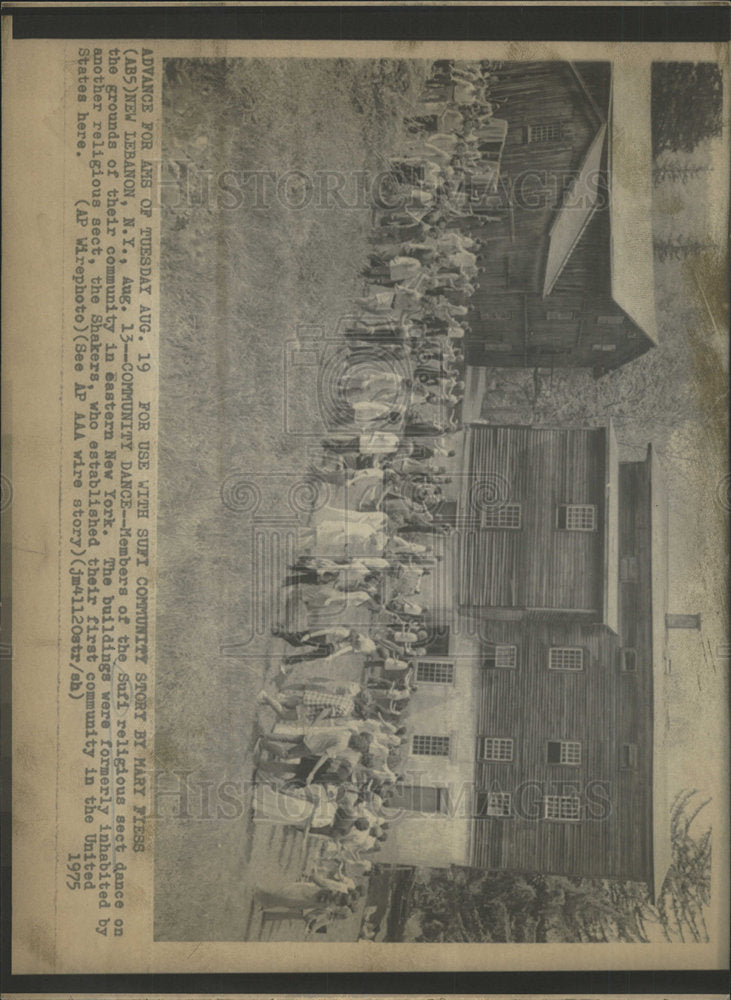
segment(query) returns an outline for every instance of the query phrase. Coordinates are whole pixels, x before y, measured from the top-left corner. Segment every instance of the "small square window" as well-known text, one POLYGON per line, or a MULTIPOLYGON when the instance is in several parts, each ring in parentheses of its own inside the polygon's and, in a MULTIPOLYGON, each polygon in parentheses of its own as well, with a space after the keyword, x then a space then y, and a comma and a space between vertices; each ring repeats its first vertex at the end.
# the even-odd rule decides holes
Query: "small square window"
POLYGON ((549 669, 558 670, 566 670, 579 671, 583 669, 583 649, 579 647, 552 647, 549 651, 549 669))
POLYGON ((517 646, 513 645, 494 645, 486 649, 483 659, 483 667, 486 669, 515 669, 517 664, 517 646))
POLYGON ((521 526, 521 504, 509 503, 501 506, 488 507, 482 511, 482 527, 495 529, 499 528, 510 529, 519 529, 521 526))
POLYGON ((621 744, 620 751, 620 767, 623 769, 636 769, 638 761, 638 754, 637 745, 632 743, 621 744))
POLYGON ((626 672, 636 672, 637 665, 636 658, 636 649, 626 648, 621 651, 622 659, 622 670, 626 672))
POLYGON ((580 819, 580 801, 579 797, 567 796, 549 795, 544 798, 544 817, 551 820, 572 821, 576 821, 580 819))
POLYGON ((557 516, 557 525, 559 529, 575 531, 596 531, 596 519, 597 510, 595 505, 581 504, 569 504, 567 505, 559 505, 557 516))
POLYGON ((542 143, 557 142, 561 140, 562 134, 562 127, 560 122, 543 123, 530 125, 527 129, 527 136, 528 142, 535 143, 542 143))
POLYGON ((412 741, 412 754, 422 756, 449 756, 450 748, 450 736, 422 735, 414 735, 412 741))
POLYGON ((511 794, 502 792, 492 792, 487 794, 486 815, 494 817, 510 817, 512 804, 511 799, 511 794))
POLYGON ((417 664, 416 677, 417 682, 421 683, 442 684, 452 684, 454 681, 454 664, 451 662, 439 661, 419 661, 417 664))
POLYGON ((483 760, 495 762, 509 762, 513 760, 513 739, 508 738, 484 737, 482 741, 481 756, 483 760))
POLYGON ((577 741, 557 740, 548 742, 547 757, 549 764, 570 765, 575 766, 581 764, 581 743, 577 741))

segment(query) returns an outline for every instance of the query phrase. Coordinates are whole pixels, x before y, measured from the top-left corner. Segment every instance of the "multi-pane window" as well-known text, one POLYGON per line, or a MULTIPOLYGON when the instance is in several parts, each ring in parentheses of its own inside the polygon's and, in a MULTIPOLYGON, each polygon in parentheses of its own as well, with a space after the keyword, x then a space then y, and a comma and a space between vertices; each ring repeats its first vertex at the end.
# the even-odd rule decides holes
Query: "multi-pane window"
POLYGON ((514 503, 507 503, 501 506, 489 507, 483 510, 482 515, 482 526, 485 528, 502 528, 519 529, 521 526, 521 505, 514 503))
POLYGON ((412 754, 422 756, 448 756, 450 751, 450 736, 422 735, 414 735, 412 741, 412 754))
POLYGON ((448 789, 430 786, 409 786, 401 785, 395 789, 393 797, 390 801, 390 807, 394 809, 401 809, 423 813, 448 813, 449 807, 448 789))
POLYGON ((484 737, 482 741, 482 759, 489 761, 498 762, 513 761, 513 738, 484 737))
POLYGON ((583 649, 579 647, 552 647, 549 651, 549 669, 560 670, 571 670, 575 671, 583 669, 583 649))
POLYGON ((592 346, 592 350, 599 352, 611 352, 616 350, 618 346, 614 343, 608 342, 601 343, 594 343, 592 346))
POLYGON ((416 678, 417 682, 440 684, 452 684, 454 681, 454 665, 452 662, 428 660, 430 661, 420 661, 417 663, 416 678))
POLYGON ((544 798, 544 818, 551 820, 562 820, 571 821, 580 819, 580 798, 572 796, 549 795, 544 798))
POLYGON ((574 310, 563 309, 548 309, 546 312, 546 319, 549 321, 571 321, 576 318, 574 310))
POLYGON ((636 672, 636 649, 626 648, 622 650, 622 669, 626 672, 636 672))
POLYGON ((485 651, 483 661, 483 666, 487 669, 514 669, 517 664, 517 646, 513 645, 498 644, 493 646, 488 646, 485 651))
POLYGON ((561 122, 547 122, 549 123, 534 124, 528 127, 528 141, 534 143, 540 143, 557 142, 561 140, 561 122))
POLYGON ((487 816, 500 817, 509 817, 511 814, 511 794, 502 792, 489 792, 487 795, 486 812, 487 816))
POLYGON ((577 741, 559 740, 553 740, 548 742, 548 763, 552 764, 569 765, 579 765, 581 762, 581 743, 577 741))
POLYGON ((596 506, 588 504, 567 504, 558 506, 557 524, 560 529, 576 531, 594 531, 596 527, 596 506))
POLYGON ((619 314, 612 314, 608 315, 599 315, 595 318, 598 325, 609 326, 622 326, 624 322, 624 317, 619 314))
POLYGON ((637 745, 629 743, 627 744, 622 744, 620 748, 620 766, 625 769, 635 769, 637 766, 637 745))

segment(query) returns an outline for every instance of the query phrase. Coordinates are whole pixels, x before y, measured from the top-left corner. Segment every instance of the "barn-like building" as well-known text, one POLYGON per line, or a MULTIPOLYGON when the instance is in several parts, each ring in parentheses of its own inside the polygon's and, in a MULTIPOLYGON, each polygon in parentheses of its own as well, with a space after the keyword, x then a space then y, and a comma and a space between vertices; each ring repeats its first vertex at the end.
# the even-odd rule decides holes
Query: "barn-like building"
POLYGON ((557 429, 475 423, 465 430, 455 530, 442 544, 443 560, 424 598, 430 605, 435 638, 428 657, 416 663, 416 684, 407 719, 409 746, 406 786, 394 803, 401 810, 379 861, 437 867, 450 864, 643 881, 656 893, 669 867, 669 806, 663 790, 667 627, 698 627, 695 616, 667 616, 667 508, 661 472, 650 445, 644 461, 620 462, 612 427, 557 429))
POLYGON ((657 343, 654 307, 651 218, 650 80, 645 72, 599 63, 554 62, 504 63, 495 92, 507 129, 499 154, 499 173, 495 183, 473 186, 474 211, 491 219, 478 233, 487 240, 484 257, 485 271, 470 302, 470 333, 466 342, 467 362, 474 366, 541 367, 590 367, 598 376, 639 356, 657 343))

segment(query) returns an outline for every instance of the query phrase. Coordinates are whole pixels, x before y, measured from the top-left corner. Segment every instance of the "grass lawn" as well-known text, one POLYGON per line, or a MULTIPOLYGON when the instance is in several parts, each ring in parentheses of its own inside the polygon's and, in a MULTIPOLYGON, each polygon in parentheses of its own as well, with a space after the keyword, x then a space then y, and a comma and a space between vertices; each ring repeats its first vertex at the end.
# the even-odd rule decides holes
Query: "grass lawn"
MULTIPOLYGON (((303 506, 297 489, 321 426, 317 395, 317 362, 296 345, 331 337, 361 289, 371 221, 370 198, 358 197, 357 185, 383 168, 383 157, 402 143, 402 117, 409 109, 427 68, 421 63, 324 60, 167 60, 164 97, 158 548, 159 574, 155 707, 158 790, 188 787, 187 818, 157 820, 155 851, 155 936, 162 940, 237 940, 250 934, 251 888, 283 860, 255 840, 247 785, 251 778, 257 694, 280 646, 267 632, 279 609, 271 603, 287 560, 287 544, 303 506), (326 186, 343 177, 341 200, 327 195, 326 186), (221 783, 227 781, 235 806, 221 800, 221 783), (224 655, 219 647, 238 643, 237 655, 224 655)), ((179 798, 159 798, 161 815, 180 810, 179 798)))

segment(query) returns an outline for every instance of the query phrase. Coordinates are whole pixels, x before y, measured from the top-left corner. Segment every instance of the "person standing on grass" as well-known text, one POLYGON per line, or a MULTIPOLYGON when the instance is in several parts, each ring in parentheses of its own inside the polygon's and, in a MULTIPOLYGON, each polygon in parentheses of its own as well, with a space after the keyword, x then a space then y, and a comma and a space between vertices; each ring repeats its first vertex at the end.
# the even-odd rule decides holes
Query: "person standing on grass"
POLYGON ((304 584, 299 587, 299 595, 308 609, 326 609, 340 613, 353 608, 363 607, 374 612, 381 611, 381 605, 376 599, 377 585, 368 584, 364 589, 352 591, 343 591, 327 584, 304 584))
POLYGON ((346 434, 323 439, 322 444, 325 449, 336 452, 357 452, 363 455, 373 456, 378 455, 389 455, 395 453, 401 445, 400 437, 394 432, 375 430, 357 434, 346 434))
POLYGON ((285 656, 282 662, 286 667, 307 661, 326 658, 332 660, 350 653, 361 653, 369 656, 375 649, 375 643, 370 638, 355 630, 344 627, 339 627, 293 633, 289 633, 273 629, 272 634, 282 638, 290 644, 298 647, 311 646, 312 648, 302 653, 285 656))

